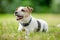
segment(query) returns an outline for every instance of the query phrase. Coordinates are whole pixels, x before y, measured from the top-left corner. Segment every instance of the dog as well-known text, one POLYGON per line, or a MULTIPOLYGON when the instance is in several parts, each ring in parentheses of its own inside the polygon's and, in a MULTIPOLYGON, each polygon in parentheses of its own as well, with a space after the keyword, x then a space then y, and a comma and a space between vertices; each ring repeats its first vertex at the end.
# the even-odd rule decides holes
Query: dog
POLYGON ((17 21, 19 21, 19 24, 18 31, 23 31, 21 30, 25 29, 27 35, 31 32, 47 32, 48 30, 48 23, 45 21, 41 19, 37 19, 31 16, 31 14, 33 10, 34 9, 30 7, 26 7, 20 6, 22 7, 18 7, 16 10, 14 14, 15 14, 17 21))

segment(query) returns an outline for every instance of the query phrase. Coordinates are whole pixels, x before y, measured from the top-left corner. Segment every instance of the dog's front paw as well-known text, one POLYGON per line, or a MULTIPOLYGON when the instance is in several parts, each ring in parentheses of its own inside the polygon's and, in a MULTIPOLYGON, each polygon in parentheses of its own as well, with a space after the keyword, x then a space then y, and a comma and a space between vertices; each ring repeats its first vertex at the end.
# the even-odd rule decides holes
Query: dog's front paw
POLYGON ((18 29, 18 32, 22 32, 22 29, 18 29))

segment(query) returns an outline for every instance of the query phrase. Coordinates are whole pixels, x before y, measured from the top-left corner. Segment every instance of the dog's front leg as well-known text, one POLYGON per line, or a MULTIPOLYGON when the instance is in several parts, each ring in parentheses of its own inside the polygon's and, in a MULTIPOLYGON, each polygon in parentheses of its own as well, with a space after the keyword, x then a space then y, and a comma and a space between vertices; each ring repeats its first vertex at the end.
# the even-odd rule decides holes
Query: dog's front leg
POLYGON ((19 24, 18 31, 19 32, 21 32, 23 28, 21 25, 22 24, 19 24))
POLYGON ((30 36, 30 30, 26 29, 25 36, 26 39, 29 40, 30 39, 29 34, 30 36))

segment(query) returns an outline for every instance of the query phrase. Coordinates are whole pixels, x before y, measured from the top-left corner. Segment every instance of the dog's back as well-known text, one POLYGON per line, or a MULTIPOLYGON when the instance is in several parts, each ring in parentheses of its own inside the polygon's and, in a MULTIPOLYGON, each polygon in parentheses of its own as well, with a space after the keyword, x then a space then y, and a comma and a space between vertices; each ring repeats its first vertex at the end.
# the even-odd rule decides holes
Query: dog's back
POLYGON ((48 26, 47 22, 41 19, 38 19, 39 23, 40 21, 41 26, 40 31, 42 31, 47 32, 48 30, 48 26))

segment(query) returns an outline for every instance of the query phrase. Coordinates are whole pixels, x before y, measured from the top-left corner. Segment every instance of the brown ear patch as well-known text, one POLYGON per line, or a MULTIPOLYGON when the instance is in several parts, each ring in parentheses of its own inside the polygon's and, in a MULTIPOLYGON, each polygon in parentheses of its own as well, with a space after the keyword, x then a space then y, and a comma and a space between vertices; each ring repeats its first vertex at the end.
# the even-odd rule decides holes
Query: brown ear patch
POLYGON ((29 7, 27 7, 30 13, 33 11, 33 8, 29 7))

